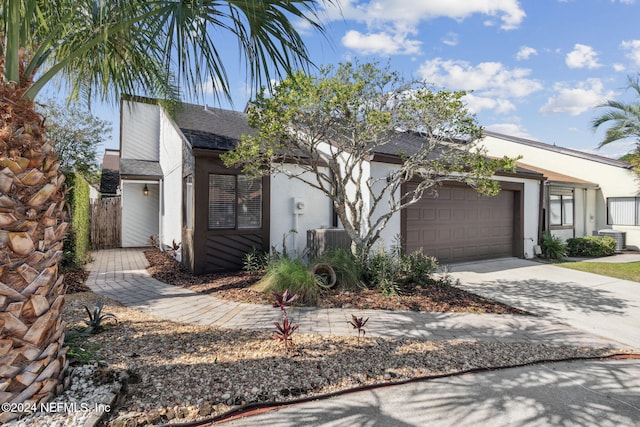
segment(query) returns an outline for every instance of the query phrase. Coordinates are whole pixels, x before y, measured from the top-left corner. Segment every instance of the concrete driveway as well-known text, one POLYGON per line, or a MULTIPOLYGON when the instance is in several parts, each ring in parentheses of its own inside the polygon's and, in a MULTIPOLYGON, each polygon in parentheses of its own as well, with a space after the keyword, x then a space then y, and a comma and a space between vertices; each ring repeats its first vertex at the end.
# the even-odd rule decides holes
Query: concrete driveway
MULTIPOLYGON (((451 275, 460 281, 460 287, 477 294, 521 308, 543 317, 556 320, 582 330, 620 343, 625 347, 640 349, 640 283, 572 270, 547 264, 513 258, 509 258, 454 265, 450 266, 451 275)), ((622 256, 617 260, 625 262, 637 260, 622 256)), ((608 262, 616 262, 615 256, 607 258, 608 262)))

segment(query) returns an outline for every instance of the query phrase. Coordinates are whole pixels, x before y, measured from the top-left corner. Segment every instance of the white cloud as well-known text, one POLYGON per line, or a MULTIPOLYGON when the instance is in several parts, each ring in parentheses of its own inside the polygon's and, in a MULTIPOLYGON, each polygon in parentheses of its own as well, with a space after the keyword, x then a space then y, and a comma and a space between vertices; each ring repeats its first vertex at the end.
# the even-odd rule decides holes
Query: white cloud
MULTIPOLYGON (((619 0, 620 3, 625 4, 634 4, 635 2, 635 0, 619 0)), ((617 2, 615 0, 611 0, 612 4, 613 3, 617 2)))
POLYGON ((390 34, 385 32, 364 34, 354 30, 349 30, 342 39, 342 42, 345 47, 358 51, 363 54, 385 54, 389 55, 398 54, 416 54, 420 52, 421 41, 415 40, 411 40, 407 39, 406 34, 390 34))
POLYGON ((539 110, 542 114, 565 113, 575 116, 590 110, 607 99, 613 98, 615 94, 611 91, 605 92, 603 84, 601 80, 597 78, 593 78, 580 83, 574 87, 570 87, 565 83, 556 83, 553 88, 558 94, 548 99, 547 103, 539 110))
POLYGON ((512 123, 497 123, 495 124, 488 125, 484 127, 488 130, 507 135, 512 136, 529 139, 534 139, 527 131, 518 124, 512 123))
POLYGON ((519 50, 516 55, 516 59, 519 60, 525 60, 529 59, 532 55, 537 55, 538 53, 536 49, 531 47, 526 46, 522 46, 519 50))
POLYGON ((621 72, 626 70, 626 68, 623 64, 615 63, 612 66, 616 72, 621 72))
POLYGON ((219 78, 216 78, 215 81, 210 78, 201 86, 201 91, 205 94, 210 95, 223 94, 222 89, 223 85, 219 78))
POLYGON ((601 66, 597 60, 597 54, 591 46, 580 44, 575 44, 573 51, 567 54, 565 62, 569 68, 596 68, 601 66))
POLYGON ((450 32, 446 34, 446 36, 442 39, 442 43, 449 46, 454 46, 458 45, 459 41, 458 38, 458 34, 453 32, 450 32))
POLYGON ((439 18, 448 18, 460 21, 476 14, 497 18, 502 22, 501 28, 507 30, 514 29, 518 27, 526 15, 517 0, 416 0, 412 1, 400 0, 374 0, 368 1, 344 0, 338 5, 329 6, 328 15, 331 19, 352 19, 373 25, 383 23, 401 24, 399 26, 414 26, 421 21, 439 18))
POLYGON ((634 62, 636 66, 640 66, 640 40, 632 40, 628 41, 624 41, 620 44, 623 50, 627 51, 626 56, 634 62))
POLYGON ((417 72, 425 81, 451 89, 462 90, 473 90, 477 96, 491 96, 505 98, 522 98, 542 89, 543 85, 536 80, 528 78, 532 70, 523 68, 516 68, 510 69, 498 62, 484 62, 474 66, 465 61, 444 60, 437 58, 423 63, 417 72))
MULTIPOLYGON (((326 9, 326 17, 328 21, 337 20, 352 20, 367 25, 367 35, 360 32, 349 31, 342 39, 347 47, 358 50, 362 45, 364 53, 414 54, 419 41, 410 39, 407 35, 417 33, 417 27, 421 22, 438 18, 449 18, 460 22, 473 15, 483 15, 500 21, 502 29, 507 30, 518 28, 526 15, 517 0, 416 0, 412 1, 400 0, 343 0, 342 2, 331 5, 326 9), (385 45, 387 50, 376 47, 385 45)), ((448 35, 445 43, 453 41, 448 35)))
POLYGON ((467 107, 471 113, 477 113, 483 110, 491 110, 503 114, 515 110, 515 105, 509 100, 501 98, 494 98, 478 96, 474 94, 467 94, 464 98, 467 107))

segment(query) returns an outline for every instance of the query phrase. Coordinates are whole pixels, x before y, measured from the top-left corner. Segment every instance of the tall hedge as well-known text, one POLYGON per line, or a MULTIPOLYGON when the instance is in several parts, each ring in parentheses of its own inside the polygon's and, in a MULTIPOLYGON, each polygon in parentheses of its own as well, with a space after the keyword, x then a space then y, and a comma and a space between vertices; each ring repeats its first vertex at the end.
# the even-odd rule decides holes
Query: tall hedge
POLYGON ((89 256, 90 246, 90 213, 89 184, 82 176, 75 172, 65 172, 68 191, 66 196, 69 212, 69 221, 71 226, 65 238, 64 251, 63 266, 72 267, 80 266, 86 262, 89 256))

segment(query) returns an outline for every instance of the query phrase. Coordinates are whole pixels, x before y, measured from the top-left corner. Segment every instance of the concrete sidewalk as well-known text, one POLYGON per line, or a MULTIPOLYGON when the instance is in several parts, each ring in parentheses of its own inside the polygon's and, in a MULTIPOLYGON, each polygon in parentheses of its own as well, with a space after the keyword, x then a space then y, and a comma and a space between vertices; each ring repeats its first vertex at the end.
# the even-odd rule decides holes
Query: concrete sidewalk
POLYGON ((347 394, 331 399, 312 401, 224 423, 225 426, 248 426, 267 425, 271 427, 342 426, 431 426, 435 427, 518 426, 585 426, 612 427, 640 425, 640 364, 635 360, 625 361, 587 361, 546 364, 435 379, 347 394))
MULTIPOLYGON (((368 317, 367 337, 414 338, 437 340, 449 340, 454 339, 489 342, 533 342, 560 345, 623 347, 614 340, 596 336, 545 318, 527 316, 439 313, 396 312, 380 310, 294 308, 289 311, 293 321, 300 324, 299 333, 313 333, 331 336, 354 336, 355 332, 348 322, 352 315, 368 317)), ((93 252, 94 261, 87 266, 90 273, 87 284, 95 293, 115 300, 125 305, 140 309, 154 316, 168 320, 200 325, 207 325, 225 328, 262 329, 272 329, 272 322, 281 320, 278 310, 266 305, 247 304, 227 301, 163 283, 151 277, 146 271, 147 261, 141 249, 114 249, 93 252)))

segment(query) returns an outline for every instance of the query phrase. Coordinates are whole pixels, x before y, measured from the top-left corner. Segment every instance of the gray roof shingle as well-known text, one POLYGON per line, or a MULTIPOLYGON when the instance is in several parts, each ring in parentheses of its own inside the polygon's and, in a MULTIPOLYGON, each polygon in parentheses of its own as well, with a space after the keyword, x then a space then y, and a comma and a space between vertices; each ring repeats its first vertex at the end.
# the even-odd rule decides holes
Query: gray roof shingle
POLYGON ((162 178, 163 174, 159 162, 155 161, 140 160, 134 159, 120 159, 120 174, 123 178, 132 177, 162 178))

